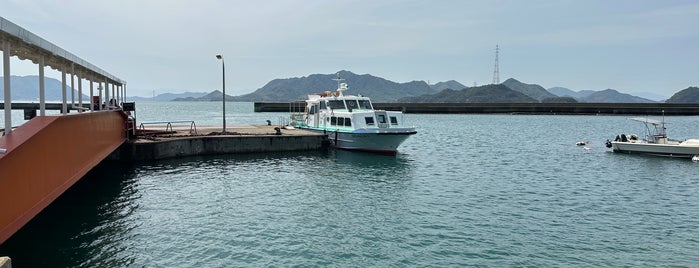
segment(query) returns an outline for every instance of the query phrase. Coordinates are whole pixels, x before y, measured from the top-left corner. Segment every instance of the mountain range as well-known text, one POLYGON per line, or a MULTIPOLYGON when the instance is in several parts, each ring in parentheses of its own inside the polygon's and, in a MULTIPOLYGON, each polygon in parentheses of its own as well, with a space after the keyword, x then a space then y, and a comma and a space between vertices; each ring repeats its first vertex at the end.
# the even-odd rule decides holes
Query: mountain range
POLYGON ((571 97, 578 102, 593 102, 626 103, 655 102, 655 101, 623 93, 610 89, 599 91, 586 90, 578 92, 568 89, 559 87, 548 90, 539 85, 523 83, 513 78, 508 79, 501 84, 506 88, 482 86, 469 88, 454 80, 429 85, 422 81, 414 81, 406 83, 397 83, 367 74, 358 75, 348 71, 341 71, 336 74, 314 74, 306 77, 279 79, 273 80, 263 87, 249 94, 230 98, 239 101, 258 101, 283 102, 306 99, 306 95, 336 89, 337 85, 333 79, 339 75, 351 88, 347 91, 351 94, 359 94, 370 97, 374 102, 395 102, 399 101, 414 102, 555 102, 571 102, 571 99, 558 97, 571 97), (516 95, 509 90, 520 93, 516 95))
POLYGON ((182 93, 166 93, 160 94, 151 98, 142 97, 136 96, 128 96, 127 99, 129 101, 171 101, 177 99, 185 99, 189 98, 194 99, 202 97, 208 94, 207 93, 201 92, 186 92, 182 93))
POLYGON ((492 85, 488 85, 466 88, 459 90, 455 90, 448 88, 441 91, 435 94, 427 94, 419 96, 401 98, 397 102, 404 102, 408 103, 415 102, 442 103, 505 103, 509 102, 524 103, 534 103, 539 101, 520 92, 511 89, 503 84, 492 85))
POLYGON ((548 91, 558 96, 566 96, 571 97, 580 102, 600 102, 623 103, 648 103, 659 102, 652 100, 619 92, 613 89, 608 89, 600 91, 587 90, 575 91, 561 87, 556 87, 548 89, 548 91))
MULTIPOLYGON (((39 76, 10 76, 11 90, 11 100, 30 101, 39 101, 39 76)), ((62 90, 61 81, 51 78, 45 77, 44 87, 45 89, 45 97, 47 101, 60 101, 62 98, 62 90)), ((4 83, 0 83, 0 99, 4 99, 4 83)), ((66 87, 67 94, 66 98, 70 101, 71 97, 71 86, 66 87)), ((83 85, 83 92, 89 94, 89 85, 83 85)), ((78 98, 78 91, 73 89, 73 95, 77 101, 78 98)), ((89 95, 83 94, 83 100, 89 102, 89 95)), ((0 81, 4 78, 0 75, 0 81)))
MULTIPOLYGON (((414 81, 403 83, 398 83, 368 74, 360 75, 344 70, 334 74, 314 74, 303 77, 275 79, 252 93, 239 96, 226 95, 227 101, 242 101, 285 102, 305 99, 307 95, 329 91, 334 91, 337 87, 337 76, 349 85, 348 94, 369 96, 374 102, 533 102, 599 102, 622 103, 657 102, 653 100, 619 92, 612 89, 598 91, 590 90, 576 91, 562 87, 545 88, 537 84, 527 84, 512 78, 505 80, 502 84, 468 87, 454 80, 429 85, 423 81, 414 81)), ((207 92, 164 93, 152 98, 128 97, 128 101, 220 101, 224 95, 219 90, 207 92)), ((12 96, 13 100, 34 101, 38 99, 38 76, 11 76, 11 82, 13 87, 12 96)), ((675 94, 666 102, 686 102, 699 103, 699 87, 690 87, 675 94)), ((46 101, 61 101, 61 81, 51 78, 46 78, 46 101)), ((0 82, 0 97, 2 97, 2 84, 0 82)), ((89 98, 83 94, 84 99, 89 98)))
POLYGON ((360 94, 369 97, 376 102, 393 102, 402 97, 415 96, 425 94, 431 94, 439 92, 423 81, 415 81, 404 83, 397 83, 378 77, 367 74, 361 75, 355 74, 349 71, 342 70, 335 74, 315 74, 304 77, 296 78, 274 79, 261 88, 252 93, 232 98, 237 101, 270 101, 285 102, 297 100, 305 100, 309 94, 320 93, 327 91, 335 91, 338 87, 338 81, 335 80, 339 77, 349 86, 348 92, 355 95, 360 94))

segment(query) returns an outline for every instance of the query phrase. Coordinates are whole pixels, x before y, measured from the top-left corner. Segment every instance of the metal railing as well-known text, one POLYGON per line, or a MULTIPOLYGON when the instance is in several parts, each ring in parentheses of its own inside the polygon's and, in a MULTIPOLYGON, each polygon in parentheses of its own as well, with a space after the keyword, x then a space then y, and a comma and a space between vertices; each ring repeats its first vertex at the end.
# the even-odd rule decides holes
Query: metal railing
POLYGON ((140 123, 139 128, 139 130, 145 130, 145 125, 165 125, 165 131, 174 132, 172 125, 175 124, 180 124, 189 123, 190 125, 189 133, 192 134, 197 134, 197 132, 196 125, 194 121, 169 121, 167 122, 150 122, 140 123))

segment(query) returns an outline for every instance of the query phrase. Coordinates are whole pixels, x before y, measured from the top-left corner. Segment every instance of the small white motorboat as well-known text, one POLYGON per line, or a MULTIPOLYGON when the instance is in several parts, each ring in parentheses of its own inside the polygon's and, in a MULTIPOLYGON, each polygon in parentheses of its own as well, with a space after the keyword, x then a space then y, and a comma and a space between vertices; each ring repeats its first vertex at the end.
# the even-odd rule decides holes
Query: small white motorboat
POLYGON ((692 158, 699 155, 699 139, 689 139, 682 141, 669 139, 666 134, 666 122, 662 121, 645 118, 629 118, 632 120, 645 124, 647 131, 646 139, 639 139, 637 135, 633 134, 623 134, 617 135, 614 141, 607 141, 606 146, 613 149, 614 152, 634 153, 674 157, 685 158, 692 158))

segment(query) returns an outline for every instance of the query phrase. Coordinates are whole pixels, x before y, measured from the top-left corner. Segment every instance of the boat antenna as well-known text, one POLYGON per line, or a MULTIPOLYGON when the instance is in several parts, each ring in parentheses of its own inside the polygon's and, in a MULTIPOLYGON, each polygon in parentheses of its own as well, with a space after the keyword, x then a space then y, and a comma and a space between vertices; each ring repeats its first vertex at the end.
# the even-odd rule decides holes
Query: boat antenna
POLYGON ((339 71, 337 74, 336 72, 337 78, 333 79, 333 80, 337 81, 337 87, 339 90, 340 86, 342 80, 343 81, 346 79, 342 79, 340 76, 339 71))
POLYGON ((666 129, 664 125, 665 125, 665 115, 664 110, 665 109, 661 110, 662 114, 662 135, 666 137, 666 135, 667 135, 665 131, 666 131, 666 129))

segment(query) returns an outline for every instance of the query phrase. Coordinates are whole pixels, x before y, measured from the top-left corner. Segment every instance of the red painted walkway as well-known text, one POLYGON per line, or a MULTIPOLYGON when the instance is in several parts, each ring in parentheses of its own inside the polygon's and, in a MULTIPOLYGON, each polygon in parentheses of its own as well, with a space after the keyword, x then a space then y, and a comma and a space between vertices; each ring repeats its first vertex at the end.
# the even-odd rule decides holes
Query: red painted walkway
POLYGON ((64 115, 36 117, 0 139, 0 148, 8 149, 5 154, 0 153, 0 244, 6 240, 118 147, 126 140, 126 115, 121 111, 104 111, 98 112, 64 115))

